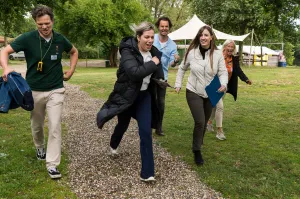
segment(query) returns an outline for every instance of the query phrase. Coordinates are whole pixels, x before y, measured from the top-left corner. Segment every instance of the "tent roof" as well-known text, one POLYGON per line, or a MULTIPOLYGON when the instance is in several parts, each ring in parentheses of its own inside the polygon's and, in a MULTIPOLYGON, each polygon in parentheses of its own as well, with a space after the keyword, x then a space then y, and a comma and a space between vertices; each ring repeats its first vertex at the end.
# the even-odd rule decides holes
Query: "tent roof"
MULTIPOLYGON (((254 54, 256 55, 260 55, 261 53, 261 46, 252 46, 252 47, 248 45, 243 45, 243 53, 254 55, 254 54), (250 47, 251 49, 251 54, 250 51, 250 47)), ((270 55, 279 55, 280 52, 275 51, 267 47, 263 46, 262 47, 262 54, 265 55, 265 54, 270 55)), ((222 49, 222 45, 216 46, 218 47, 218 49, 222 49)), ((236 45, 236 49, 239 49, 239 45, 236 45)))
MULTIPOLYGON (((261 53, 261 47, 259 46, 252 46, 251 49, 251 54, 250 51, 250 46, 243 46, 243 53, 245 53, 253 55, 253 54, 260 55, 261 53)), ((262 47, 262 54, 265 55, 263 54, 274 55, 279 55, 279 52, 277 52, 267 47, 263 46, 262 47)), ((237 47, 238 49, 238 44, 237 47)))
MULTIPOLYGON (((207 25, 199 19, 195 14, 192 19, 180 28, 173 32, 168 35, 172 40, 177 40, 194 39, 194 38, 199 30, 202 26, 207 25)), ((244 35, 238 36, 230 35, 222 32, 215 29, 213 29, 217 39, 231 39, 237 41, 243 41, 250 33, 244 35)))

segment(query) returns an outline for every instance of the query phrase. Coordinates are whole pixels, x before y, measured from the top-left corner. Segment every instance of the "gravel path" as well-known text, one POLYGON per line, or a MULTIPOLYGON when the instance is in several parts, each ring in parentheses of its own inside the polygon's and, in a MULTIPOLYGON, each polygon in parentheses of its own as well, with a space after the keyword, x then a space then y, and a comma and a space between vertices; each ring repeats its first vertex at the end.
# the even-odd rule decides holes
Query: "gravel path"
POLYGON ((156 182, 150 184, 141 182, 139 178, 140 167, 139 140, 136 122, 132 120, 131 124, 122 141, 119 148, 119 155, 115 156, 109 155, 109 144, 110 136, 116 123, 115 118, 107 123, 102 130, 98 129, 96 125, 96 114, 104 101, 91 98, 87 93, 80 91, 80 87, 68 84, 66 84, 66 96, 63 115, 63 122, 68 126, 68 132, 63 142, 63 147, 67 151, 70 162, 68 170, 69 172, 71 189, 76 193, 79 198, 113 198, 117 199, 134 198, 138 199, 149 198, 175 199, 210 198, 222 198, 220 194, 211 189, 200 182, 196 172, 192 171, 184 162, 175 157, 172 157, 167 151, 154 143, 155 166, 156 174, 156 182))

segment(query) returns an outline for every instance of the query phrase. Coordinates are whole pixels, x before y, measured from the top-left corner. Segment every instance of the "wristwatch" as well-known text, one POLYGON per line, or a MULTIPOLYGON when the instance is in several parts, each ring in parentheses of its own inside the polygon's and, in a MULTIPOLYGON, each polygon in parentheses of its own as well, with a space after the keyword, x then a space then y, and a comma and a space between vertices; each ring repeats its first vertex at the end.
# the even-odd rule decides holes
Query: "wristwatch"
POLYGON ((179 61, 180 60, 174 60, 174 62, 176 65, 179 61))

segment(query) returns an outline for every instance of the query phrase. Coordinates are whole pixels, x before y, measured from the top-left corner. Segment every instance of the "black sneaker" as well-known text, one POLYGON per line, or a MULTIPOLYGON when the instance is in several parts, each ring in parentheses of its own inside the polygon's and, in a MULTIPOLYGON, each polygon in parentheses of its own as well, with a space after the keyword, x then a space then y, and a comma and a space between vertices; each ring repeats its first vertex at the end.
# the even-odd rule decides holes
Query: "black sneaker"
POLYGON ((46 159, 46 155, 45 150, 44 148, 37 148, 36 151, 36 155, 38 160, 45 160, 46 159))
POLYGON ((53 179, 61 178, 61 173, 56 169, 58 168, 48 168, 48 172, 49 176, 53 179))
POLYGON ((155 130, 155 133, 160 136, 164 136, 165 135, 162 130, 155 130))
POLYGON ((193 151, 194 155, 194 160, 197 166, 200 166, 204 164, 204 159, 203 161, 202 155, 200 150, 196 150, 198 151, 193 151))

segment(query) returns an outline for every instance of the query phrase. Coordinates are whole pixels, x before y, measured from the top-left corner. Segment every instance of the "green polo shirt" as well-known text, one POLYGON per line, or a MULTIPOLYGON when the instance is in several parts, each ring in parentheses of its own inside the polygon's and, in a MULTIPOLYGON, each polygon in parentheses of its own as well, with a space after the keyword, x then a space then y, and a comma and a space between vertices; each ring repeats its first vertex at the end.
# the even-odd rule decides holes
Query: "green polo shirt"
POLYGON ((25 33, 18 37, 15 41, 10 44, 15 52, 24 51, 27 64, 27 68, 26 79, 31 89, 35 91, 49 91, 63 87, 63 71, 61 62, 62 54, 64 51, 68 53, 73 47, 69 40, 68 40, 62 35, 54 31, 53 32, 53 38, 49 42, 47 42, 44 38, 40 37, 38 31, 36 30, 29 32, 25 33), (41 72, 37 70, 38 64, 42 59, 43 64, 41 72), (50 42, 53 39, 52 43, 50 42))

